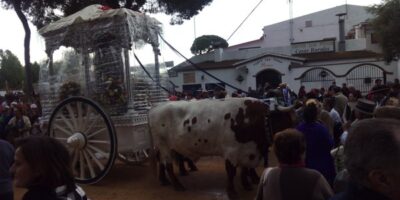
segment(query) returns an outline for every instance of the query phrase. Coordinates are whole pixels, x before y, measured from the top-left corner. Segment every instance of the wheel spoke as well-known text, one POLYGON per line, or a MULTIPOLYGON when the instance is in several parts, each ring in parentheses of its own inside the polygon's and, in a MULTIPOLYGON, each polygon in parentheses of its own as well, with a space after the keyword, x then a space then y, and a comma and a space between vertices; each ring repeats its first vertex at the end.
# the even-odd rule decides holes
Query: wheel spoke
POLYGON ((147 152, 146 150, 147 149, 143 150, 144 155, 147 157, 149 157, 148 153, 147 152))
POLYGON ((107 158, 108 160, 109 156, 107 153, 100 149, 90 144, 88 144, 88 147, 95 151, 95 152, 100 154, 106 158, 107 158))
MULTIPOLYGON (((114 131, 107 115, 97 104, 89 99, 81 97, 72 97, 62 102, 56 106, 49 121, 49 128, 50 136, 59 141, 66 146, 71 156, 72 165, 75 179, 79 183, 94 183, 103 178, 105 174, 109 172, 115 160, 116 148, 116 140, 114 131)), ((144 155, 140 151, 140 155, 135 156, 140 158, 144 155)), ((133 154, 131 160, 136 159, 133 154)))
POLYGON ((80 173, 80 178, 83 179, 84 179, 85 175, 85 171, 84 166, 85 168, 84 163, 84 159, 82 151, 79 151, 79 157, 80 173))
POLYGON ((88 140, 88 143, 97 144, 110 144, 110 142, 109 141, 99 140, 88 140))
POLYGON ((97 165, 102 172, 104 170, 104 166, 97 158, 88 147, 87 149, 86 147, 85 151, 89 154, 92 159, 97 165))
POLYGON ((82 113, 82 104, 81 102, 77 102, 77 108, 78 114, 77 112, 78 118, 78 127, 77 127, 79 131, 82 131, 84 123, 82 113))
POLYGON ((84 133, 88 133, 94 126, 98 120, 98 119, 97 115, 93 120, 88 119, 88 116, 86 121, 88 122, 91 121, 90 125, 88 127, 85 131, 82 132, 84 133))
POLYGON ((134 153, 135 157, 136 160, 134 161, 139 161, 139 152, 136 152, 134 153))
POLYGON ((104 128, 100 129, 94 132, 89 134, 87 137, 89 139, 102 132, 106 130, 107 130, 107 128, 104 128))
POLYGON ((86 152, 87 151, 83 151, 83 154, 85 159, 90 172, 91 178, 94 178, 96 175, 93 169, 93 167, 91 161, 88 156, 86 152))
POLYGON ((72 133, 60 126, 56 124, 54 124, 54 129, 58 129, 62 132, 69 136, 73 135, 72 134, 72 133))
POLYGON ((69 115, 69 116, 73 123, 73 125, 75 129, 76 131, 78 127, 77 122, 75 118, 75 113, 74 113, 72 108, 70 104, 67 104, 66 108, 67 108, 69 115))
MULTIPOLYGON (((71 131, 72 132, 74 132, 75 131, 72 124, 70 123, 70 119, 69 121, 61 112, 61 114, 57 115, 61 117, 61 119, 71 131)), ((56 117, 55 119, 57 119, 56 117)))

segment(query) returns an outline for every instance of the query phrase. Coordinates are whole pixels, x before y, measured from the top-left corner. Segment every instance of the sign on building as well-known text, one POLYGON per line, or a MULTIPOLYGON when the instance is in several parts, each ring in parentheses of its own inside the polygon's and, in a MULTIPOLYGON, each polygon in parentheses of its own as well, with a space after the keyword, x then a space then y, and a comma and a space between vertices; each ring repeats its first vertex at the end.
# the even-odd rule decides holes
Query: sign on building
POLYGON ((296 43, 292 43, 291 46, 291 51, 292 55, 303 54, 308 54, 326 52, 334 52, 335 50, 335 40, 321 40, 319 41, 302 42, 296 43))

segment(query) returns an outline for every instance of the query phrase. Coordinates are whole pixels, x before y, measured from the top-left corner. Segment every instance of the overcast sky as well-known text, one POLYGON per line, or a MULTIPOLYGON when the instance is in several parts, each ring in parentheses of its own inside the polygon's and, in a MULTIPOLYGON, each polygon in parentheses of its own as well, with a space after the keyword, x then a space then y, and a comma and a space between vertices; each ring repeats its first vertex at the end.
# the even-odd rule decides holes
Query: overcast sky
MULTIPOLYGON (((250 12, 260 0, 214 0, 211 4, 203 9, 195 18, 185 22, 181 25, 170 26, 169 21, 170 17, 161 14, 153 15, 158 20, 163 23, 164 38, 188 58, 192 56, 190 49, 195 36, 208 35, 212 34, 227 39, 237 27, 240 23, 250 12)), ((228 42, 231 45, 233 45, 260 38, 262 35, 262 28, 267 25, 275 23, 289 19, 289 7, 288 0, 264 0, 254 12, 228 42)), ((22 64, 23 62, 23 49, 24 31, 21 23, 13 10, 6 10, 0 9, 0 26, 2 27, 0 33, 0 49, 8 49, 18 56, 22 64)), ((346 0, 292 0, 293 2, 293 13, 294 17, 300 16, 321 10, 345 4, 346 0)), ((31 53, 31 61, 39 61, 46 58, 44 51, 44 40, 38 35, 35 27, 32 26, 31 53)), ((160 61, 174 61, 176 65, 184 59, 177 55, 164 44, 161 44, 161 54, 160 61)), ((151 47, 146 47, 137 51, 139 56, 143 63, 153 63, 153 57, 151 47)), ((348 5, 349 4, 368 6, 382 2, 379 0, 347 0, 348 5)))

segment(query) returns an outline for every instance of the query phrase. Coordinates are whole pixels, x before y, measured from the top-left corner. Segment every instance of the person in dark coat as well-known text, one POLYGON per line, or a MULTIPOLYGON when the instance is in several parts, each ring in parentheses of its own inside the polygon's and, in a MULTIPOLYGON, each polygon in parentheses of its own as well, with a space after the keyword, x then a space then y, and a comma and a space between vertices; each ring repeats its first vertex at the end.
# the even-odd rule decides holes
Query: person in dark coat
POLYGON ((308 100, 305 105, 303 116, 305 121, 299 125, 297 129, 304 134, 307 146, 306 153, 305 163, 307 168, 314 169, 318 171, 323 175, 330 185, 332 185, 336 174, 333 159, 330 152, 333 147, 333 140, 329 133, 328 129, 323 125, 317 121, 318 109, 316 100, 308 100))
POLYGON ((396 119, 386 119, 366 119, 362 120, 352 127, 349 133, 345 144, 344 159, 345 166, 350 177, 350 182, 344 192, 335 195, 331 200, 400 200, 400 125, 400 121, 396 119))
POLYGON ((0 139, 0 200, 13 200, 13 196, 12 177, 10 172, 10 168, 14 161, 14 148, 11 144, 4 140, 0 139))

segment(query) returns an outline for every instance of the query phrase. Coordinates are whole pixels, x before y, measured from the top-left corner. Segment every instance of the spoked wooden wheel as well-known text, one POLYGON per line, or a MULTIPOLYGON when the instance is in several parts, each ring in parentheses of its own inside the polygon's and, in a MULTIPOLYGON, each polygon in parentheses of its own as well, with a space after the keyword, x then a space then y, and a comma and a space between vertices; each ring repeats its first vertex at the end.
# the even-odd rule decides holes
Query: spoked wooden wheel
POLYGON ((141 149, 143 150, 128 152, 119 152, 118 154, 118 158, 124 162, 130 165, 139 165, 147 161, 150 157, 150 149, 141 149))
POLYGON ((49 123, 48 135, 64 143, 71 155, 73 171, 75 178, 78 183, 89 184, 95 183, 101 180, 109 171, 113 166, 117 153, 117 141, 114 126, 108 115, 100 108, 98 104, 86 98, 80 97, 72 97, 63 101, 56 107, 51 116, 49 123))

